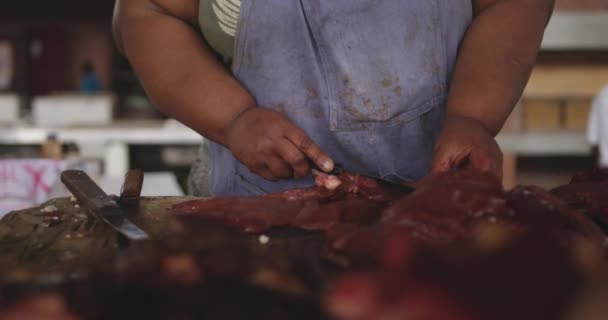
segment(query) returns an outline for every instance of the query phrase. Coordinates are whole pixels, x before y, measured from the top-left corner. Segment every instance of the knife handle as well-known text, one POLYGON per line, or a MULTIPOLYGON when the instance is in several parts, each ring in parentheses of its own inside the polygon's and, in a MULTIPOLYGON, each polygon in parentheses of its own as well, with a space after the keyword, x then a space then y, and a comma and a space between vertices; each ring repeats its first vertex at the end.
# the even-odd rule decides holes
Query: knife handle
POLYGON ((310 167, 313 172, 313 174, 317 174, 314 172, 322 173, 330 175, 338 175, 343 172, 344 172, 344 168, 341 164, 337 163, 334 164, 334 169, 330 172, 326 172, 317 166, 313 161, 309 159, 308 161, 310 167))
POLYGON ((78 170, 66 170, 61 175, 61 180, 67 188, 74 196, 80 204, 94 213, 97 213, 101 210, 111 208, 117 208, 118 204, 103 191, 84 171, 78 170))

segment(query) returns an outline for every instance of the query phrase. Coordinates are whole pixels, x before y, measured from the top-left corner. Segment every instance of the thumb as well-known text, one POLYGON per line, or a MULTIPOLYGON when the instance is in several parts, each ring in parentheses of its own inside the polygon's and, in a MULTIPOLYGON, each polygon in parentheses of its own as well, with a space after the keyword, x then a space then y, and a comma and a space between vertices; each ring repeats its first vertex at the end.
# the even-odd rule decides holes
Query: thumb
POLYGON ((431 167, 431 172, 434 173, 446 172, 459 167, 463 165, 468 158, 468 154, 457 151, 453 149, 443 150, 439 149, 433 159, 431 167))

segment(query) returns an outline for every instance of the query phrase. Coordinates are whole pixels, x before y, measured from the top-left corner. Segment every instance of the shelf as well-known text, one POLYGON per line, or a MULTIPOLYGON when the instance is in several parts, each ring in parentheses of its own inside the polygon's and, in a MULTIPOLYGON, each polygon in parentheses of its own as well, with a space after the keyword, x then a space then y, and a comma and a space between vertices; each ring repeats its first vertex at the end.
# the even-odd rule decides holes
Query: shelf
POLYGON ((45 128, 24 126, 4 128, 0 128, 0 144, 39 144, 44 142, 49 133, 56 133, 61 141, 72 142, 79 144, 101 144, 118 142, 128 144, 153 145, 195 145, 199 144, 204 140, 201 136, 192 130, 184 126, 173 121, 141 121, 117 121, 108 126, 94 127, 45 128))
POLYGON ((602 12, 558 13, 554 14, 546 30, 542 46, 542 49, 547 51, 556 50, 608 50, 608 19, 608 11, 600 11, 602 12))
POLYGON ((498 136, 497 140, 504 153, 509 153, 521 156, 584 156, 590 154, 591 147, 587 141, 585 132, 575 131, 567 131, 562 131, 531 132, 519 133, 503 133, 498 136))

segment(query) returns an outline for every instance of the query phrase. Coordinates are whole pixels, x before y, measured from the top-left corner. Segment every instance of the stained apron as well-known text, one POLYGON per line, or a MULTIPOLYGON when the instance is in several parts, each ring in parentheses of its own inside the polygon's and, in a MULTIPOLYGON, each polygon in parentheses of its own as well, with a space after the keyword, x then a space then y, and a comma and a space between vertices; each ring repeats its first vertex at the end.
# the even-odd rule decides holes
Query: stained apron
MULTIPOLYGON (((459 46, 472 18, 472 6, 470 0, 267 0, 243 0, 235 43, 232 73, 254 97, 259 107, 272 109, 283 114, 303 130, 336 161, 349 170, 396 182, 416 180, 428 173, 435 141, 443 123, 446 97, 459 46)), ((277 182, 267 181, 248 170, 223 146, 209 142, 211 165, 210 191, 214 195, 256 195, 312 185, 312 178, 285 180, 277 182)))

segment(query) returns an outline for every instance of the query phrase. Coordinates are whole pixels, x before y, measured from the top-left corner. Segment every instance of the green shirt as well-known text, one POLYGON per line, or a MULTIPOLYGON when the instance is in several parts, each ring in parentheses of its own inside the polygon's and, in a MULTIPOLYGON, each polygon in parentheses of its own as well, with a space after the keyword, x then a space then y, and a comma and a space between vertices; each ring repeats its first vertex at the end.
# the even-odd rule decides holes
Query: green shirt
POLYGON ((241 0, 199 0, 199 24, 203 35, 209 45, 220 57, 225 64, 230 65, 234 54, 234 47, 235 35, 237 30, 241 4, 241 0))

